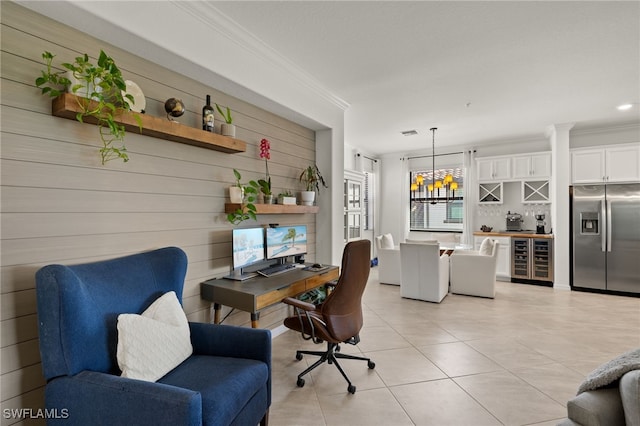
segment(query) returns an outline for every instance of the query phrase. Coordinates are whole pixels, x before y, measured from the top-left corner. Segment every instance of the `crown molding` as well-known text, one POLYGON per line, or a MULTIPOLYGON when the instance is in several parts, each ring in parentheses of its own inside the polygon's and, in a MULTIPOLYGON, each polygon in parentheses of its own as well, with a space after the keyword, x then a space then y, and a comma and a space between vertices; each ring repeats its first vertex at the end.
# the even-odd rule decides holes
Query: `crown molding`
POLYGON ((296 81, 330 103, 344 111, 351 105, 331 92, 312 76, 238 23, 223 13, 210 2, 198 1, 190 2, 171 0, 172 4, 206 25, 211 30, 225 37, 228 41, 256 56, 276 69, 278 73, 296 81))
POLYGON ((622 131, 632 129, 640 129, 640 121, 630 121, 628 122, 624 122, 613 124, 603 124, 591 126, 585 125, 587 126, 576 128, 571 130, 572 135, 599 134, 607 134, 611 132, 611 131, 620 130, 622 131))

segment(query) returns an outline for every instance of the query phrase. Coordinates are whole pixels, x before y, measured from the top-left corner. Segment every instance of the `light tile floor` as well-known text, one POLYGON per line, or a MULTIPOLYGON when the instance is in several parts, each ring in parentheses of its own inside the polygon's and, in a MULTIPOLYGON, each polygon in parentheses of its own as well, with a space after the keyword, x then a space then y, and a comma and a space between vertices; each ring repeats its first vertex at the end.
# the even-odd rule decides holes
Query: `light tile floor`
POLYGON ((346 383, 334 366, 324 364, 307 376, 304 388, 296 387, 296 375, 318 358, 306 356, 301 362, 294 359, 297 348, 323 349, 325 345, 313 345, 289 331, 275 338, 273 344, 273 400, 270 412, 270 424, 274 426, 289 425, 525 425, 552 426, 566 415, 565 402, 572 397, 583 378, 594 368, 621 353, 640 346, 640 298, 635 298, 558 290, 546 287, 498 282, 495 300, 450 294, 439 304, 400 298, 399 287, 379 284, 376 271, 373 267, 363 301, 365 321, 359 346, 342 345, 342 352, 363 353, 377 363, 374 370, 367 369, 366 362, 345 360, 340 363, 358 389, 354 395, 348 393, 346 383))

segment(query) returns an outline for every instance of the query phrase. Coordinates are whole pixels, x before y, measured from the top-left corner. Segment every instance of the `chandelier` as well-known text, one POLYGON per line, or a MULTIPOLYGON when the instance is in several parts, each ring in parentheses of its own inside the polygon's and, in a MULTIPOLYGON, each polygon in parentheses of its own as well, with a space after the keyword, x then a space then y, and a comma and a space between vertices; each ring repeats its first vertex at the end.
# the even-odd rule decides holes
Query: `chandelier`
POLYGON ((421 174, 416 175, 415 179, 410 185, 412 201, 423 202, 429 202, 430 204, 447 203, 451 203, 461 197, 455 198, 455 192, 458 188, 458 184, 451 173, 444 173, 443 177, 441 173, 436 179, 436 176, 438 172, 435 168, 435 131, 438 129, 434 127, 429 130, 432 132, 432 169, 430 183, 425 184, 425 176, 421 174), (422 196, 423 191, 426 193, 422 196))

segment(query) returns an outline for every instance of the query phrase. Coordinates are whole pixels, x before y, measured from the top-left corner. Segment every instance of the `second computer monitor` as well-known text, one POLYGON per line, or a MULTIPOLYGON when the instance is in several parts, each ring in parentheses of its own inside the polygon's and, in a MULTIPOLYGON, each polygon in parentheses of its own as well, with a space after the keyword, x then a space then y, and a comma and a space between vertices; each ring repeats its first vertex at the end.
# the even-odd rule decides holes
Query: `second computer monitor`
POLYGON ((291 256, 299 256, 307 253, 307 230, 306 225, 292 225, 290 226, 282 226, 266 229, 266 245, 267 259, 273 259, 291 256))

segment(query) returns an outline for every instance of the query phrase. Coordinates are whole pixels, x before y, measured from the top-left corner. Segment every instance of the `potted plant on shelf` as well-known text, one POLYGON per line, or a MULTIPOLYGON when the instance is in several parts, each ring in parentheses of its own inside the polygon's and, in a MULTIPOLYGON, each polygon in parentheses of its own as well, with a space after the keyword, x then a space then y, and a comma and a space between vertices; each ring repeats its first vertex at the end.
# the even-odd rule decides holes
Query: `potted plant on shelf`
POLYGON ((235 185, 229 187, 229 191, 230 199, 231 203, 239 204, 242 203, 244 195, 244 189, 241 183, 241 174, 234 168, 233 171, 236 181, 235 185))
POLYGON ((296 203, 296 198, 292 192, 293 191, 287 190, 284 192, 279 194, 278 197, 278 204, 285 205, 295 205, 296 203))
POLYGON ((221 134, 224 136, 235 137, 235 125, 232 124, 233 120, 229 106, 224 111, 216 102, 216 107, 218 111, 222 116, 225 122, 221 126, 221 134))
POLYGON ((317 165, 314 164, 309 166, 301 172, 299 179, 305 185, 305 190, 301 192, 301 201, 302 205, 310 206, 314 204, 316 192, 320 192, 321 184, 324 188, 328 187, 322 175, 319 170, 317 165))
POLYGON ((264 197, 264 202, 267 204, 273 204, 273 196, 271 186, 271 178, 269 172, 268 165, 268 161, 270 158, 270 142, 264 137, 260 142, 260 158, 264 158, 265 162, 265 179, 258 180, 258 184, 264 197))
POLYGON ((273 196, 270 182, 260 178, 257 182, 252 180, 248 183, 255 189, 257 193, 258 189, 264 196, 264 204, 273 204, 273 196))
MULTIPOLYGON (((62 63, 63 71, 54 71, 52 64, 54 55, 46 50, 42 55, 47 67, 35 81, 36 86, 41 88, 41 93, 54 98, 60 96, 65 90, 78 95, 78 103, 81 110, 76 116, 77 121, 82 122, 88 117, 92 117, 96 120, 102 145, 100 152, 103 166, 108 161, 119 158, 126 163, 129 159, 124 143, 125 127, 115 121, 115 116, 124 111, 130 111, 135 101, 134 97, 126 92, 127 87, 120 70, 116 65, 114 60, 101 50, 96 64, 91 63, 87 54, 76 57, 74 63, 62 63)), ((138 114, 133 115, 142 130, 142 122, 138 114)))
POLYGON ((240 201, 240 206, 234 211, 227 214, 227 221, 232 224, 236 225, 246 220, 251 219, 256 220, 256 212, 257 210, 254 203, 256 199, 257 190, 255 188, 252 184, 246 185, 241 184, 241 174, 235 169, 233 169, 236 180, 236 187, 239 187, 243 196, 240 201))

